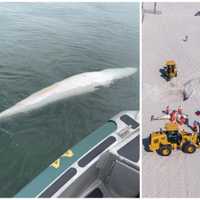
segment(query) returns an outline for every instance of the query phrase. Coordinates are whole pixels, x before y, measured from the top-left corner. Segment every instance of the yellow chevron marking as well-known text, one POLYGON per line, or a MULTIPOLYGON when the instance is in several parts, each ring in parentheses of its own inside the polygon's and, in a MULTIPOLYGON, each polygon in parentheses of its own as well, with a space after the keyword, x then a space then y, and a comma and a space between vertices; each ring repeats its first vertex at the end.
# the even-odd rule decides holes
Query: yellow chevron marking
POLYGON ((60 167, 60 159, 57 159, 57 160, 53 162, 50 166, 51 166, 57 169, 60 167))
POLYGON ((72 150, 70 149, 66 151, 63 155, 63 157, 65 157, 70 158, 74 156, 74 154, 72 150))

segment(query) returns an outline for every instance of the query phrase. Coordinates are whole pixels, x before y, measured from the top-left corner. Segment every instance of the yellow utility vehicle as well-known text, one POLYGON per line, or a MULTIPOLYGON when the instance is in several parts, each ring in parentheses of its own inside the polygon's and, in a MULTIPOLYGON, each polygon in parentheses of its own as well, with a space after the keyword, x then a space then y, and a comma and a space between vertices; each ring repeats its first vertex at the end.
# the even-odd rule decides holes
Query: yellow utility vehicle
POLYGON ((178 124, 169 122, 165 126, 165 130, 160 129, 162 130, 155 132, 151 133, 149 137, 149 150, 154 152, 156 151, 159 155, 164 156, 168 156, 171 154, 172 150, 181 149, 183 152, 188 153, 194 153, 199 146, 200 146, 200 142, 198 133, 194 132, 192 133, 184 132, 186 131, 180 129, 178 124))
POLYGON ((172 78, 177 77, 177 73, 176 62, 173 60, 168 60, 168 62, 167 60, 164 68, 165 70, 165 75, 167 79, 167 81, 170 81, 172 78))

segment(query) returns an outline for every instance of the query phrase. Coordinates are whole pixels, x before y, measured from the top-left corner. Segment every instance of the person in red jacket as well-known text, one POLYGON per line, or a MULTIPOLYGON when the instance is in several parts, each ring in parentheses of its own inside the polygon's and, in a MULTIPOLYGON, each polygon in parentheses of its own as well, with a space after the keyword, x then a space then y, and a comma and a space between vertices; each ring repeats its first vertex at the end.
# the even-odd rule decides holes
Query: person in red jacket
POLYGON ((175 110, 171 112, 170 117, 170 121, 174 123, 176 122, 177 115, 177 111, 175 110))
POLYGON ((182 114, 179 119, 179 124, 182 125, 186 123, 186 119, 182 114))
POLYGON ((165 110, 165 113, 168 115, 170 111, 169 110, 169 105, 168 105, 165 110))

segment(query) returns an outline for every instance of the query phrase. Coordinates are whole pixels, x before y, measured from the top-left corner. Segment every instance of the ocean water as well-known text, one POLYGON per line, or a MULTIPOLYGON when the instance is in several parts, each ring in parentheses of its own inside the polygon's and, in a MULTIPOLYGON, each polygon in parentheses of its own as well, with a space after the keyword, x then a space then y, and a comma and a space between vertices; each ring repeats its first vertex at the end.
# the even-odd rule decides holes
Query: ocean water
MULTIPOLYGON (((0 112, 8 108, 33 93, 58 81, 79 73, 110 68, 129 67, 139 68, 139 3, 0 3, 0 112)), ((41 108, 36 111, 10 118, 0 123, 0 197, 11 197, 38 174, 67 149, 76 144, 94 130, 103 124, 114 115, 123 110, 139 110, 139 71, 132 76, 119 81, 109 87, 102 88, 92 93, 70 98, 41 108)))

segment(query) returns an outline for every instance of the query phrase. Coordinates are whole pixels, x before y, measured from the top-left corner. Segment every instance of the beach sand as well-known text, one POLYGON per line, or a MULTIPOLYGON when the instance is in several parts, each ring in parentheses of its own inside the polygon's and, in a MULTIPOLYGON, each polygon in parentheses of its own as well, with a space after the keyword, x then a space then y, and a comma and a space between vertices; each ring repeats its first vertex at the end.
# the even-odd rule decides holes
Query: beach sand
MULTIPOLYGON (((200 121, 200 117, 196 116, 195 112, 200 109, 200 20, 200 16, 194 16, 200 9, 200 3, 158 3, 157 8, 158 14, 153 14, 153 3, 144 3, 144 18, 142 28, 142 52, 143 56, 142 61, 142 71, 143 77, 142 90, 143 119, 142 130, 143 140, 148 137, 150 133, 164 127, 165 121, 150 121, 151 115, 160 116, 168 104, 171 109, 177 109, 179 105, 183 105, 183 112, 189 115, 189 123, 192 124, 194 120, 200 121), (160 71, 166 60, 176 60, 178 72, 178 77, 168 82, 161 77, 160 71), (183 92, 186 82, 192 92, 192 94, 188 100, 183 101, 183 92), (188 42, 183 41, 186 35, 188 35, 188 42)), ((142 189, 143 197, 200 197, 200 148, 193 154, 186 154, 179 150, 175 151, 168 157, 162 157, 155 153, 145 151, 143 146, 143 156, 142 173, 143 185, 142 189)), ((189 128, 185 127, 185 129, 191 132, 189 128)))

